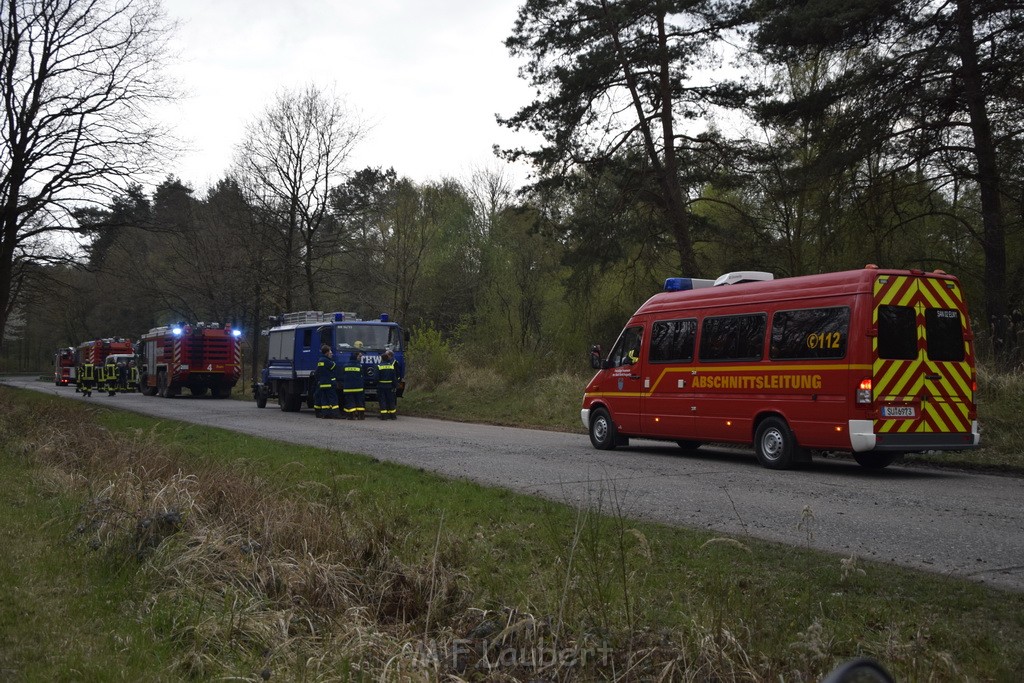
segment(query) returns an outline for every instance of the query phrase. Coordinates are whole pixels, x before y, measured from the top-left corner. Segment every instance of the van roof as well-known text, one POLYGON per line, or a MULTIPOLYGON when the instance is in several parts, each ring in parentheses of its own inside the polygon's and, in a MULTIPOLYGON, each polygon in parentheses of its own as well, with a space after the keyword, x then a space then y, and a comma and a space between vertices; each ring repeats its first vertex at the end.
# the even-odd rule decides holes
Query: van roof
POLYGON ((637 310, 636 315, 675 310, 680 308, 753 305, 768 300, 798 300, 865 292, 870 294, 875 278, 886 275, 926 277, 957 281, 956 277, 940 271, 928 272, 917 270, 882 269, 871 266, 862 269, 759 281, 752 281, 681 291, 659 292, 651 297, 637 310))

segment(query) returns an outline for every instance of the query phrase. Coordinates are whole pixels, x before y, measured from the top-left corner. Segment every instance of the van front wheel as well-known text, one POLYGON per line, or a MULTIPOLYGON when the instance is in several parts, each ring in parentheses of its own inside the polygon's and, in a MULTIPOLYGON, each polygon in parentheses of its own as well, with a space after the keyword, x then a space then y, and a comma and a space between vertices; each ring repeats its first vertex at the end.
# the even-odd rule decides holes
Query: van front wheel
POLYGON ((759 424, 755 436, 755 449, 758 460, 765 467, 771 469, 787 469, 793 466, 798 459, 800 453, 795 437, 785 421, 778 417, 767 417, 759 424))
POLYGON ((617 444, 617 430, 607 411, 603 408, 598 408, 593 411, 590 421, 590 426, 589 430, 591 443, 596 449, 605 450, 611 450, 615 448, 617 444))

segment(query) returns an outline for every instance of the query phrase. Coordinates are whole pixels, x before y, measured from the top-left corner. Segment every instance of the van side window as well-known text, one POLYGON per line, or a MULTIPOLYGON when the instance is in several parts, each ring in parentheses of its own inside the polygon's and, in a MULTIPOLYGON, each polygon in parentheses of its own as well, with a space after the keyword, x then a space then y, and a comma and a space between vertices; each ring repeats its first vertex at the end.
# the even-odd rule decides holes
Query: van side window
POLYGON ((664 321, 655 322, 652 327, 650 355, 650 362, 664 362, 679 361, 688 362, 693 360, 697 324, 696 319, 685 319, 687 320, 664 321))
POLYGON ((743 360, 760 360, 763 356, 764 341, 767 324, 767 313, 704 318, 702 327, 699 354, 701 361, 743 360))
POLYGON ((902 306, 882 305, 878 307, 878 354, 881 359, 912 360, 918 357, 916 314, 914 308, 902 306))
POLYGON ((927 352, 929 359, 935 361, 949 361, 962 362, 965 357, 965 346, 963 336, 963 328, 960 311, 953 309, 926 309, 925 314, 927 352))
POLYGON ((850 314, 848 306, 799 310, 779 311, 775 313, 772 320, 771 341, 769 357, 773 360, 794 359, 837 359, 845 357, 846 352, 850 314))
POLYGON ((640 352, 642 335, 642 326, 625 328, 609 356, 609 363, 610 367, 618 367, 631 365, 638 361, 640 352))

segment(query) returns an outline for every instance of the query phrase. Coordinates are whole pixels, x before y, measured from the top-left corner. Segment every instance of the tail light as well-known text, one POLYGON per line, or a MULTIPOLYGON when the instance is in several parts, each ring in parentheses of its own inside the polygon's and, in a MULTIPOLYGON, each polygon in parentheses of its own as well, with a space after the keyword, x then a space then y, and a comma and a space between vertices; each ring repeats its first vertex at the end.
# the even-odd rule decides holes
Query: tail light
POLYGON ((856 404, 870 404, 872 401, 872 381, 869 377, 861 380, 856 393, 856 404))

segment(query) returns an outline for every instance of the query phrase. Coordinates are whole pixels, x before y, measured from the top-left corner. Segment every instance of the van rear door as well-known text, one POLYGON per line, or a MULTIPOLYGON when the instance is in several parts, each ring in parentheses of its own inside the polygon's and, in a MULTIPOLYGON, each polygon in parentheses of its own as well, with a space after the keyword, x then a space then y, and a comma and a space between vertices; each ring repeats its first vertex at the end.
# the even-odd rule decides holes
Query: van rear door
MULTIPOLYGON (((974 415, 974 364, 972 338, 967 313, 959 283, 955 279, 914 273, 909 275, 879 274, 874 283, 874 301, 873 320, 875 327, 872 386, 877 414, 874 425, 875 435, 916 435, 971 434, 974 415)), ((926 437, 907 444, 926 445, 931 441, 926 437)), ((889 443, 900 443, 903 439, 896 438, 889 443)), ((886 444, 886 438, 879 438, 879 444, 886 444)))

